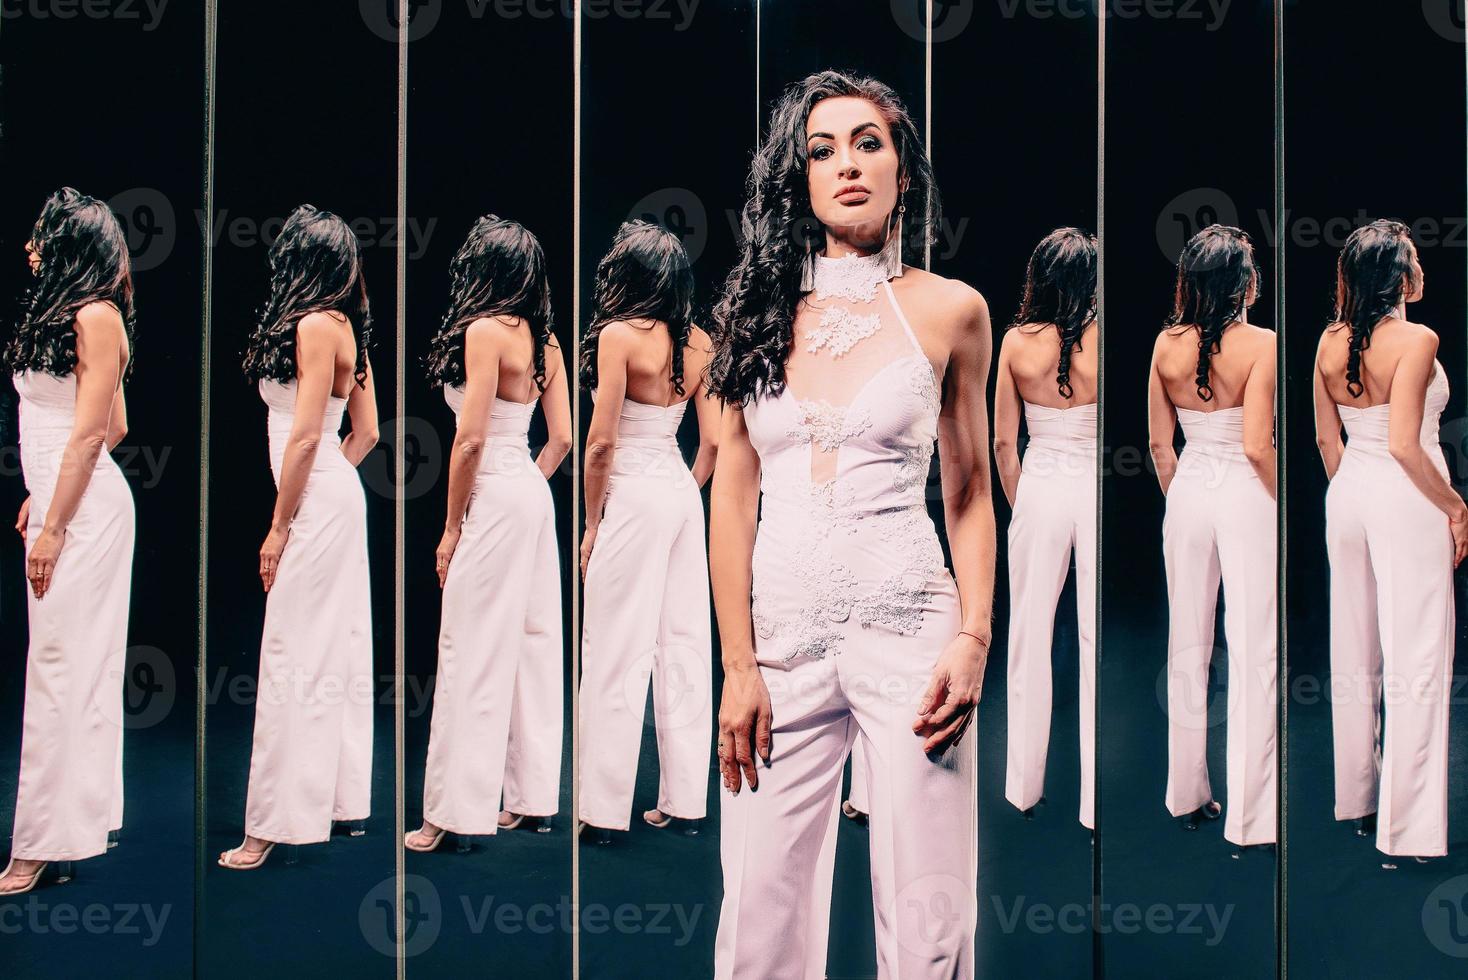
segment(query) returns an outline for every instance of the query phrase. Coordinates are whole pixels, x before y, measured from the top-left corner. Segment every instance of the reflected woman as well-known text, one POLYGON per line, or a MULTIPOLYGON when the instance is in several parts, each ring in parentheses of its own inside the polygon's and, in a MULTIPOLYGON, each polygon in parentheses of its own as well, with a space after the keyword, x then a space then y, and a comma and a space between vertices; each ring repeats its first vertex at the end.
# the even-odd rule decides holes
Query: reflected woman
POLYGON ((133 292, 127 243, 115 216, 104 203, 66 187, 49 196, 25 246, 35 283, 25 299, 23 316, 3 355, 18 393, 21 467, 28 493, 15 524, 26 548, 27 606, 29 630, 21 756, 10 860, 0 881, 0 894, 18 894, 32 890, 52 863, 60 881, 71 878, 71 862, 105 853, 110 831, 120 830, 123 814, 121 679, 125 663, 135 524, 133 496, 110 452, 127 432, 123 381, 129 372, 134 323, 133 292))
POLYGON ((369 815, 372 750, 372 641, 365 496, 357 468, 378 439, 374 384, 368 357, 371 317, 358 240, 341 217, 304 204, 290 215, 269 251, 271 289, 245 353, 244 370, 267 406, 270 462, 277 489, 271 525, 259 554, 259 574, 267 593, 243 843, 219 854, 219 865, 239 870, 259 868, 276 843, 304 844, 328 841, 333 821, 363 821, 369 815), (344 412, 351 420, 349 435, 339 437, 344 412))
POLYGON ((1030 256, 1021 306, 1001 345, 997 375, 994 452, 1002 486, 1012 506, 1008 554, 1011 602, 1008 661, 1008 745, 1006 799, 1028 816, 1043 796, 1052 700, 1051 656, 1056 607, 1075 552, 1080 671, 1080 822, 1094 830, 1095 604, 1098 328, 1096 321, 1096 239, 1075 228, 1060 228, 1044 238, 1030 256), (1021 415, 1029 437, 1022 465, 1017 449, 1021 415))
POLYGON ((1318 445, 1330 481, 1326 498, 1327 542, 1331 575, 1331 658, 1336 820, 1357 820, 1361 836, 1375 831, 1378 849, 1388 856, 1434 857, 1447 852, 1448 721, 1455 634, 1453 570, 1468 551, 1468 507, 1453 487, 1438 438, 1439 417, 1450 395, 1446 372, 1436 357, 1439 337, 1430 327, 1405 319, 1405 304, 1422 298, 1424 275, 1405 224, 1379 219, 1354 231, 1338 258, 1336 311, 1318 346, 1314 385, 1318 445), (1379 723, 1383 683, 1390 690, 1410 694, 1386 705, 1384 738, 1379 723))
POLYGON ((702 820, 706 809, 712 722, 712 637, 702 487, 714 470, 720 403, 705 396, 703 379, 710 346, 708 335, 692 323, 693 279, 689 258, 676 234, 642 220, 623 223, 596 272, 595 310, 582 347, 580 379, 595 399, 585 450, 586 527, 579 555, 585 588, 580 699, 579 819, 605 842, 609 831, 629 829, 647 688, 652 683, 659 765, 658 804, 641 815, 646 824, 665 828, 673 819, 702 820), (678 447, 677 432, 690 401, 698 417, 699 445, 691 470, 678 447))
POLYGON ((558 810, 563 722, 563 652, 560 575, 554 504, 548 483, 572 446, 570 405, 562 351, 553 336, 549 286, 541 244, 523 225, 490 214, 478 219, 450 265, 452 299, 428 355, 428 374, 456 415, 456 429, 450 453, 446 526, 435 559, 443 595, 438 664, 424 786, 423 824, 404 839, 410 850, 433 851, 448 831, 462 836, 489 835, 519 826, 526 817, 544 829, 558 810), (549 438, 534 459, 529 452, 528 431, 537 403, 544 412, 549 438))
POLYGON ((915 243, 932 240, 939 202, 920 134, 894 91, 878 81, 825 70, 794 84, 779 99, 749 178, 739 259, 717 307, 711 387, 726 403, 712 498, 711 569, 725 668, 718 751, 723 779, 721 845, 724 893, 715 951, 715 977, 823 977, 843 763, 858 740, 866 768, 878 973, 884 977, 972 977, 977 907, 976 744, 963 737, 975 713, 990 641, 995 534, 989 479, 986 388, 991 342, 987 305, 970 286, 902 264, 904 222, 915 243), (949 570, 927 506, 929 468, 937 440, 953 569, 949 570))
POLYGON ((1207 761, 1209 665, 1215 649, 1215 613, 1221 581, 1224 593, 1229 682, 1226 763, 1228 809, 1223 836, 1239 848, 1276 842, 1276 530, 1274 422, 1277 335, 1247 322, 1247 311, 1257 298, 1259 278, 1249 238, 1238 228, 1214 224, 1189 239, 1178 259, 1174 311, 1155 343, 1149 387, 1150 450, 1166 502, 1162 539, 1170 603, 1167 684, 1169 766, 1165 805, 1189 830, 1222 815, 1211 789, 1207 761), (1186 443, 1180 457, 1174 451, 1174 435, 1180 423, 1186 443))

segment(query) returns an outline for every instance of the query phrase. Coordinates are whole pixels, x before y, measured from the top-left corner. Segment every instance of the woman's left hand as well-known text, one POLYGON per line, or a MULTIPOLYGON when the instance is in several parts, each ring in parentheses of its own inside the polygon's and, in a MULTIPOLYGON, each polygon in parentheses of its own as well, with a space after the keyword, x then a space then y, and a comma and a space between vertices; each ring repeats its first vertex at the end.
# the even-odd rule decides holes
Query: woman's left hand
POLYGON ((580 549, 580 557, 579 561, 581 578, 584 582, 597 533, 598 526, 586 527, 580 549))
POLYGON ((64 543, 64 531, 44 527, 37 537, 27 556, 27 577, 30 582, 35 597, 41 600, 49 589, 60 552, 64 543))
POLYGON ((918 715, 913 724, 914 733, 924 738, 924 753, 941 753, 959 741, 971 723, 981 694, 984 671, 988 654, 988 645, 968 633, 960 633, 946 646, 934 667, 933 674, 920 703, 918 715))
POLYGON ((268 593, 273 585, 281 558, 289 533, 289 528, 278 529, 273 525, 259 551, 260 563, 259 571, 264 589, 268 593))

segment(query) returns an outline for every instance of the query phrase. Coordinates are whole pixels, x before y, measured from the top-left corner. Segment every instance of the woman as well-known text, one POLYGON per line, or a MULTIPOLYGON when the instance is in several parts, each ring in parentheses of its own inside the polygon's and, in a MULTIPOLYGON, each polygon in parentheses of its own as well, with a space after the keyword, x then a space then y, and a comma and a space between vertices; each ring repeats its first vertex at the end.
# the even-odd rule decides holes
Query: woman
POLYGON ((673 818, 697 821, 705 817, 712 722, 712 646, 704 512, 700 490, 715 468, 719 403, 705 397, 702 379, 710 346, 707 334, 692 323, 693 279, 687 254, 676 235, 646 221, 622 224, 597 270, 593 316, 582 346, 580 381, 593 394, 594 408, 586 440, 584 482, 586 525, 579 556, 585 586, 580 697, 579 818, 606 843, 609 831, 629 829, 648 682, 652 682, 660 774, 658 802, 641 816, 653 827, 667 827, 673 818), (700 441, 691 472, 675 439, 688 403, 695 405, 700 441))
POLYGON ((937 192, 917 128, 893 90, 874 80, 824 70, 788 88, 775 107, 767 138, 755 156, 742 223, 741 255, 718 304, 711 388, 726 402, 712 502, 711 571, 726 674, 719 716, 724 894, 715 955, 716 977, 823 977, 839 796, 844 762, 856 738, 866 764, 878 971, 884 977, 971 977, 977 917, 976 746, 962 738, 974 715, 990 640, 995 538, 988 463, 985 391, 991 345, 987 305, 973 288, 902 264, 903 220, 920 244, 937 228, 937 192), (929 466, 937 438, 953 572, 949 571, 927 507, 929 466))
POLYGON ((1436 358, 1439 338, 1428 326, 1406 320, 1404 306, 1422 298, 1424 275, 1405 224, 1379 219, 1352 232, 1338 259, 1335 317, 1320 339, 1315 368, 1314 393, 1318 444, 1330 483, 1326 496, 1327 542, 1331 575, 1331 654, 1336 820, 1356 820, 1363 837, 1375 830, 1378 849, 1387 855, 1425 858, 1447 854, 1448 718, 1455 634, 1453 569, 1468 552, 1468 508, 1451 483, 1438 436, 1439 417, 1450 395, 1446 372, 1436 358), (1379 741, 1382 687, 1411 694, 1386 705, 1384 737, 1379 741))
POLYGON ((428 373, 456 415, 456 429, 449 457, 447 521, 435 560, 443 595, 438 665, 424 787, 423 824, 404 838, 407 848, 430 852, 448 831, 467 837, 517 827, 528 815, 544 829, 558 808, 561 763, 563 659, 560 575, 554 504, 548 483, 571 447, 570 403, 561 349, 554 339, 544 255, 537 239, 518 223, 488 214, 477 221, 451 263, 451 304, 431 345, 428 373), (533 460, 529 454, 528 430, 537 402, 543 406, 549 438, 533 460))
POLYGON ((123 810, 121 718, 113 708, 122 696, 135 529, 134 502, 126 480, 109 453, 127 433, 123 381, 129 373, 134 325, 133 292, 127 243, 116 218, 105 204, 66 186, 48 197, 25 248, 36 283, 26 297, 22 318, 4 354, 19 396, 21 466, 29 495, 15 523, 26 549, 29 636, 21 756, 10 860, 0 880, 0 895, 21 894, 35 887, 49 863, 57 863, 58 881, 71 878, 71 862, 105 853, 110 831, 120 830, 123 810))
POLYGON ((271 291, 245 353, 244 370, 267 405, 270 460, 277 491, 270 529, 260 550, 259 572, 267 595, 243 843, 219 855, 219 865, 240 871, 259 867, 276 843, 305 844, 329 840, 332 821, 363 821, 369 815, 373 703, 371 615, 364 492, 356 469, 377 441, 377 413, 368 350, 371 318, 359 243, 342 218, 304 204, 290 215, 270 249, 271 291), (339 436, 344 409, 352 424, 346 439, 339 436))
POLYGON ((1165 799, 1168 809, 1190 831, 1223 813, 1211 792, 1207 763, 1209 665, 1215 646, 1215 613, 1221 579, 1224 592, 1229 684, 1226 765, 1229 807, 1223 837, 1241 848, 1276 841, 1276 530, 1274 420, 1276 361, 1275 332, 1247 323, 1247 312, 1258 296, 1258 277, 1250 241, 1240 229, 1214 224, 1189 239, 1178 259, 1174 311, 1155 343, 1149 386, 1150 449, 1166 504, 1162 538, 1170 604, 1167 671, 1169 768, 1165 799), (1186 442, 1180 458, 1173 448, 1179 422, 1186 442))
POLYGON ((1080 668, 1080 822, 1094 830, 1095 589, 1097 469, 1096 400, 1097 394, 1096 239, 1075 228, 1060 228, 1045 237, 1030 256, 1021 306, 1001 345, 997 377, 994 451, 1001 484, 1012 508, 1008 556, 1011 603, 1008 661, 1008 738, 1006 799, 1029 816, 1042 797, 1051 718, 1051 656, 1056 607, 1075 551, 1080 668), (1029 437, 1022 467, 1017 447, 1021 415, 1029 437))

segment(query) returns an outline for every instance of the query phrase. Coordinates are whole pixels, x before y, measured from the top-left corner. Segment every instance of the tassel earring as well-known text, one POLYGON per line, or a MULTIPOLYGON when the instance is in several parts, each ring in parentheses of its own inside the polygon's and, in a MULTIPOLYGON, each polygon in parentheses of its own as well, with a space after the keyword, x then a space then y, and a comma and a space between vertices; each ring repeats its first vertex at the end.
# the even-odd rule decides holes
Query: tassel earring
POLYGON ((800 283, 799 288, 801 292, 811 292, 814 288, 814 258, 811 248, 810 239, 807 235, 805 245, 805 252, 802 262, 800 283))
POLYGON ((902 276, 902 215, 905 211, 905 204, 899 204, 897 219, 894 227, 889 233, 880 254, 880 263, 885 278, 890 279, 902 276))

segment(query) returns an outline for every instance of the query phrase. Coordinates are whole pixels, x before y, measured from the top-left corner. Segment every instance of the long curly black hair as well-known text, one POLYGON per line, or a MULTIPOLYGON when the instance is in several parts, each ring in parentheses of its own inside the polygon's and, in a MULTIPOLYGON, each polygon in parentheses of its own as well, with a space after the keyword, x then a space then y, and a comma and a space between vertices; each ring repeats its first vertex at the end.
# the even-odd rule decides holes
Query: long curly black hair
POLYGON ((499 315, 517 316, 527 321, 533 341, 533 377, 538 390, 544 391, 546 384, 546 347, 552 336, 553 318, 544 252, 537 238, 519 223, 490 213, 479 218, 450 263, 450 302, 425 359, 429 379, 435 386, 459 386, 465 383, 465 336, 469 324, 480 318, 499 315))
POLYGON ((355 378, 360 387, 365 387, 367 353, 370 342, 372 315, 363 273, 361 244, 346 222, 334 214, 304 203, 290 214, 268 252, 271 279, 269 296, 258 312, 257 322, 244 353, 243 368, 248 380, 268 379, 287 382, 296 378, 296 328, 301 319, 312 312, 339 312, 350 320, 357 342, 355 378))
POLYGON ((1369 347, 1373 330, 1418 285, 1411 261, 1412 245, 1408 227, 1400 221, 1377 219, 1355 230, 1348 238, 1338 257, 1335 320, 1348 325, 1351 332, 1346 377, 1348 392, 1359 398, 1364 391, 1361 375, 1362 355, 1369 347))
POLYGON ((814 215, 809 196, 806 123, 811 110, 818 102, 835 97, 858 97, 873 104, 890 128, 899 160, 898 206, 903 207, 903 250, 913 252, 934 241, 940 213, 939 197, 921 135, 902 101, 891 88, 876 79, 828 69, 809 76, 787 88, 774 106, 767 136, 754 157, 746 186, 747 199, 742 212, 738 262, 727 279, 712 315, 713 353, 709 368, 709 389, 727 402, 742 404, 764 393, 779 393, 785 382, 785 366, 793 340, 793 319, 799 301, 802 264, 807 250, 818 253, 825 249, 825 229, 814 215))
POLYGON ((672 387, 680 397, 684 395, 684 352, 692 326, 695 283, 688 254, 679 236, 655 223, 635 219, 624 222, 617 230, 610 248, 597 265, 592 316, 582 343, 578 380, 587 390, 598 387, 597 363, 600 332, 608 322, 640 318, 665 322, 672 341, 672 387))
POLYGON ((1010 325, 1010 329, 1029 323, 1054 323, 1059 334, 1060 350, 1056 381, 1060 395, 1068 400, 1074 394, 1069 375, 1072 352, 1081 349, 1081 338, 1085 328, 1096 319, 1097 238, 1075 227, 1062 227, 1051 232, 1037 244, 1028 261, 1024 289, 1019 309, 1010 325))
POLYGON ((1221 349, 1221 335, 1229 324, 1243 318, 1249 304, 1248 295, 1251 283, 1257 286, 1258 274, 1253 255, 1253 246, 1247 234, 1237 227, 1213 224, 1196 233, 1185 245, 1178 259, 1173 312, 1163 328, 1194 327, 1198 332, 1198 358, 1195 381, 1199 398, 1206 402, 1213 398, 1210 376, 1211 357, 1221 349))
MULTIPOLYGON (((22 300, 23 311, 3 354, 4 365, 13 371, 34 370, 64 377, 72 372, 77 364, 76 315, 84 306, 100 300, 113 303, 121 313, 131 353, 135 326, 130 258, 125 236, 112 210, 103 202, 65 186, 47 197, 29 240, 40 261, 33 284, 22 300)), ((130 355, 125 372, 130 375, 134 361, 130 355)))

